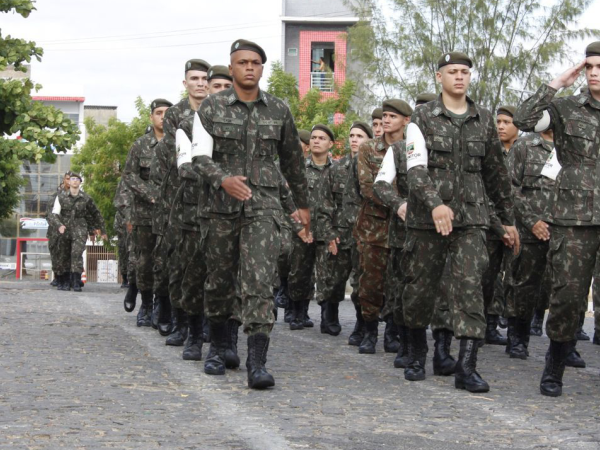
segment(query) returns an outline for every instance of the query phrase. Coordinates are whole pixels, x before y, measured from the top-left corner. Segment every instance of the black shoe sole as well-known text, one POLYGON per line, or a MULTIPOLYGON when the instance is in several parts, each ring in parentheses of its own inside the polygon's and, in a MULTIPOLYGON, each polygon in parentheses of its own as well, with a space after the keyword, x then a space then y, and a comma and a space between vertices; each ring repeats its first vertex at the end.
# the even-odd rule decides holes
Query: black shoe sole
POLYGON ((374 348, 373 350, 369 349, 364 349, 359 347, 359 354, 375 354, 376 352, 376 350, 374 348))
POLYGON ((206 366, 204 369, 204 373, 210 375, 217 375, 215 376, 225 375, 226 370, 224 366, 221 370, 221 368, 217 368, 213 369, 209 368, 207 370, 206 366))
POLYGON ((266 379, 264 380, 260 380, 256 382, 252 383, 249 379, 248 383, 248 387, 252 389, 260 390, 267 389, 267 388, 275 386, 275 384, 274 380, 270 379, 266 379))
POLYGON ((302 325, 297 325, 290 323, 290 330, 295 331, 299 330, 303 330, 305 327, 302 325))
POLYGON ((512 359, 516 359, 527 360, 528 356, 525 354, 521 354, 509 353, 509 357, 512 359))
POLYGON ((424 374, 416 376, 407 376, 405 373, 404 379, 408 381, 422 381, 426 379, 426 375, 424 374))
POLYGON ((490 388, 488 387, 480 387, 473 389, 469 389, 465 383, 455 380, 455 388, 458 389, 462 389, 472 393, 484 393, 489 392, 490 388))
POLYGON ((558 392, 554 392, 546 391, 540 386, 540 391, 541 395, 542 395, 550 397, 558 397, 562 395, 562 390, 558 392))
POLYGON ((200 355, 199 357, 182 354, 182 359, 188 361, 200 361, 202 360, 202 356, 200 355))

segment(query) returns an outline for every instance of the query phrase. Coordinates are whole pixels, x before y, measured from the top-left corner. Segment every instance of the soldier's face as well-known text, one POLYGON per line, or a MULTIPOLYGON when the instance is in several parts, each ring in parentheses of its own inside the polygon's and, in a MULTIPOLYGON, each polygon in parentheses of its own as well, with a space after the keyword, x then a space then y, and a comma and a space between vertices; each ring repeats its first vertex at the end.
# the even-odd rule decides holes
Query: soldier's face
POLYGON ((324 154, 328 152, 333 146, 333 142, 328 135, 328 134, 320 130, 314 130, 311 134, 310 145, 310 149, 313 154, 319 156, 324 154))
POLYGON ((70 188, 78 189, 80 187, 81 181, 79 178, 75 177, 70 179, 70 188))
POLYGON ((203 101, 208 95, 208 88, 207 73, 203 71, 194 70, 190 70, 186 72, 185 79, 183 82, 183 84, 189 96, 190 96, 196 100, 203 101))
POLYGON ((63 179, 63 184, 65 188, 69 188, 70 186, 70 177, 69 175, 65 175, 63 179))
POLYGON ((163 131, 163 124, 164 116, 168 108, 168 107, 164 106, 166 107, 159 107, 155 108, 150 117, 153 128, 161 132, 163 131))
POLYGON ((375 137, 379 137, 383 135, 383 121, 380 119, 373 119, 372 124, 373 134, 375 137))
POLYGON ((360 145, 368 140, 368 136, 362 129, 358 128, 351 128, 349 138, 349 143, 351 151, 353 155, 357 154, 359 149, 360 145))
POLYGON ((218 78, 209 81, 209 95, 213 95, 224 90, 228 89, 232 86, 232 82, 226 79, 218 78))
POLYGON ((409 122, 411 118, 402 115, 386 111, 383 114, 383 131, 387 134, 396 133, 402 130, 409 122))
POLYGON ((263 66, 261 57, 258 53, 248 50, 240 50, 231 54, 230 75, 232 75, 235 84, 245 89, 251 89, 257 87, 262 76, 263 70, 263 66))
POLYGON ((436 74, 436 78, 439 83, 441 83, 443 91, 448 94, 454 96, 459 96, 466 95, 471 79, 471 72, 468 66, 461 64, 452 64, 442 67, 436 74))
POLYGON ((598 99, 600 95, 600 56, 587 57, 585 67, 585 71, 588 87, 590 91, 595 98, 598 99))
POLYGON ((499 114, 496 121, 498 134, 500 141, 504 143, 509 143, 513 141, 517 138, 518 134, 518 129, 513 123, 513 118, 507 115, 499 114))

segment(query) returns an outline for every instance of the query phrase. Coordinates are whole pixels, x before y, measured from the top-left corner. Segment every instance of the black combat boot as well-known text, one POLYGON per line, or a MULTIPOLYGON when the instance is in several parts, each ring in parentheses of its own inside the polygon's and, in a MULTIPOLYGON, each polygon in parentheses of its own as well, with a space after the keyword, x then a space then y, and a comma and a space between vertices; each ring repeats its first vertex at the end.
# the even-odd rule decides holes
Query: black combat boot
POLYGON ((373 321, 365 321, 365 334, 363 339, 359 347, 359 354, 376 354, 376 345, 378 338, 378 328, 379 320, 375 320, 373 321))
POLYGON ((204 342, 202 329, 203 315, 187 315, 187 337, 185 341, 182 356, 184 360, 200 361, 202 358, 202 347, 204 342))
POLYGON ((455 373, 456 360, 452 356, 450 353, 450 349, 453 336, 453 332, 446 329, 433 330, 434 343, 433 370, 434 375, 448 376, 455 373))
POLYGON ((507 338, 507 342, 505 350, 505 353, 510 354, 513 346, 516 346, 518 343, 518 338, 516 325, 517 321, 517 317, 508 317, 507 338))
POLYGON ((549 348, 546 357, 546 362, 540 384, 540 393, 546 396, 557 397, 561 395, 563 383, 562 382, 565 366, 565 359, 569 349, 569 343, 564 343, 551 340, 549 348))
POLYGON ((322 306, 321 333, 328 334, 334 336, 338 336, 341 332, 341 325, 339 322, 339 303, 329 302, 324 302, 322 306))
POLYGON ((142 291, 141 295, 142 299, 142 303, 139 309, 137 317, 137 327, 151 327, 151 316, 153 293, 151 289, 147 291, 142 291))
POLYGON ((498 326, 502 329, 506 329, 508 325, 508 320, 502 315, 501 314, 498 318, 498 326))
POLYGON ((61 274, 56 276, 57 282, 57 290, 61 291, 65 290, 65 274, 61 274))
POLYGON ((239 328, 241 324, 236 320, 230 318, 227 322, 227 348, 225 352, 225 362, 226 368, 231 369, 237 369, 240 365, 240 359, 238 355, 237 345, 238 341, 238 334, 239 328))
POLYGON ((210 323, 208 319, 205 315, 202 315, 203 319, 202 323, 203 335, 204 342, 210 342, 210 323))
POLYGON ((455 380, 455 387, 458 389, 465 389, 470 392, 475 393, 479 393, 488 392, 490 388, 487 382, 483 380, 476 370, 478 346, 478 339, 460 338, 460 345, 459 358, 456 365, 455 380))
POLYGON ((210 320, 210 331, 211 343, 208 355, 204 365, 204 373, 211 375, 224 375, 226 370, 225 361, 225 353, 227 349, 227 323, 215 323, 210 320))
POLYGON ((566 343, 567 351, 565 361, 564 359, 565 366, 569 367, 578 368, 586 368, 586 363, 582 358, 580 354, 576 349, 577 340, 573 340, 573 341, 566 343))
POLYGON ((530 327, 530 335, 537 336, 542 336, 543 332, 542 328, 545 314, 545 310, 541 309, 535 309, 533 318, 532 319, 530 327))
POLYGON ((63 279, 63 288, 62 290, 66 291, 70 291, 71 289, 71 272, 65 272, 67 273, 63 274, 64 278, 63 279))
POLYGON ((171 346, 183 346, 187 336, 188 325, 187 322, 187 315, 183 309, 179 308, 172 308, 172 316, 171 320, 172 326, 171 334, 166 338, 165 344, 171 346))
POLYGON ((137 286, 135 282, 130 283, 123 302, 124 308, 126 312, 130 312, 134 311, 136 304, 136 299, 138 292, 137 286))
POLYGON ((293 305, 294 302, 290 299, 288 299, 288 301, 284 309, 284 322, 289 324, 293 320, 293 316, 294 312, 293 305))
POLYGON ((600 345, 600 332, 597 330, 596 330, 593 338, 592 343, 596 345, 600 345))
POLYGON ((405 379, 409 381, 420 381, 425 379, 426 375, 425 366, 428 349, 426 332, 426 328, 418 328, 414 329, 409 329, 408 336, 408 363, 404 371, 405 379))
POLYGON ((161 306, 162 305, 159 296, 155 295, 153 300, 153 304, 151 314, 151 324, 152 328, 157 329, 158 329, 158 319, 160 314, 161 306))
POLYGON ((585 312, 580 314, 579 326, 576 333, 576 339, 579 341, 588 341, 591 339, 583 329, 584 322, 585 318, 585 312))
POLYGON ((501 345, 505 346, 507 343, 507 339, 497 330, 498 320, 498 316, 489 314, 487 317, 487 324, 485 336, 485 343, 493 345, 501 345))
POLYGON ((528 349, 530 326, 530 320, 519 318, 514 318, 514 339, 511 338, 511 341, 509 353, 510 358, 526 360, 529 355, 528 349))
POLYGON ((399 331, 397 326, 394 322, 393 318, 393 314, 388 314, 384 319, 386 324, 384 334, 384 351, 387 353, 397 353, 400 347, 400 343, 398 335, 399 331))
POLYGON ((51 281, 50 285, 53 287, 58 287, 58 275, 55 275, 53 280, 51 281))
POLYGON ((81 273, 72 273, 71 276, 71 284, 73 287, 73 291, 76 292, 82 292, 81 275, 81 273))
POLYGON ((159 296, 160 307, 158 313, 157 323, 158 331, 161 336, 168 336, 171 332, 172 328, 171 319, 171 305, 170 301, 169 296, 159 296))
POLYGON ((320 314, 320 330, 322 334, 328 334, 327 331, 327 308, 328 302, 325 301, 320 304, 319 305, 321 309, 320 314))
POLYGON ((409 362, 408 353, 408 339, 409 328, 403 325, 398 326, 399 332, 399 341, 400 345, 394 362, 394 368, 406 368, 409 362))
POLYGON ((289 300, 288 291, 288 278, 280 278, 280 285, 275 296, 275 303, 276 307, 281 308, 287 308, 289 300))
POLYGON ((292 319, 290 322, 290 330, 304 330, 304 301, 292 301, 293 313, 292 319))
POLYGON ((310 302, 310 299, 305 301, 304 306, 304 311, 303 326, 306 328, 310 328, 314 327, 314 323, 311 319, 308 314, 310 302))
POLYGON ((123 289, 127 289, 129 286, 127 274, 122 274, 122 283, 120 287, 123 289))
POLYGON ((359 346, 364 338, 365 332, 365 322, 362 316, 361 308, 359 304, 354 303, 356 314, 356 321, 354 329, 350 336, 349 335, 348 345, 355 346, 359 346))
POLYGON ((253 389, 265 389, 274 386, 275 382, 273 376, 269 374, 265 366, 267 359, 267 355, 270 339, 265 333, 258 333, 248 337, 248 354, 246 364, 248 375, 248 386, 253 389))

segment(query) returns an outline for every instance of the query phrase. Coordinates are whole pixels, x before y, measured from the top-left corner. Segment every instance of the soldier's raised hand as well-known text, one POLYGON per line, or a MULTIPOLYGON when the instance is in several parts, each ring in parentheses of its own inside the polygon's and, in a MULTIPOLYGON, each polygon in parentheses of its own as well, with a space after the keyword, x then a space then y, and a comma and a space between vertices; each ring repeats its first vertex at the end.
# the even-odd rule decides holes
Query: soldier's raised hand
POLYGON ((224 179, 221 185, 221 187, 225 190, 227 194, 241 201, 249 200, 252 196, 252 192, 250 188, 245 184, 247 177, 241 176, 232 176, 224 179))
POLYGON ((558 90, 562 88, 567 88, 574 84, 576 80, 577 80, 586 64, 586 60, 585 59, 573 67, 569 69, 553 80, 549 85, 551 87, 558 90))

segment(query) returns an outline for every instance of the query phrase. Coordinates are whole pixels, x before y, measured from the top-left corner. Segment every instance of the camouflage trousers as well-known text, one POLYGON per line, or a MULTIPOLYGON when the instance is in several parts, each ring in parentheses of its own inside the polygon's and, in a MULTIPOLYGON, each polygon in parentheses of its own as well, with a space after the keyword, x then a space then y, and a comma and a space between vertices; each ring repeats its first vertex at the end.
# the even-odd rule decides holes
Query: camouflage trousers
POLYGON ((317 259, 317 290, 321 300, 333 303, 339 303, 343 301, 345 297, 346 285, 352 270, 352 248, 347 248, 343 249, 339 248, 336 256, 328 251, 327 244, 319 245, 317 259))
MULTIPOLYGON (((578 227, 552 226, 548 256, 551 278, 551 288, 549 314, 546 326, 546 333, 550 339, 560 342, 566 342, 574 339, 581 313, 587 311, 587 302, 592 276, 596 279, 600 276, 598 272, 600 256, 600 226, 578 227)), ((594 303, 598 304, 599 290, 593 289, 594 303)))
POLYGON ((547 303, 549 299, 551 281, 547 270, 546 272, 549 243, 540 241, 539 243, 522 243, 520 253, 510 259, 510 265, 506 271, 511 273, 506 278, 507 283, 506 310, 505 318, 516 317, 530 321, 538 304, 547 303))
POLYGON ((129 253, 127 232, 125 229, 117 230, 117 234, 118 262, 119 270, 122 276, 126 276, 128 272, 128 253, 129 253))
POLYGON ((59 263, 58 259, 59 253, 58 246, 60 245, 60 241, 62 236, 56 232, 57 233, 52 233, 48 235, 48 246, 52 267, 52 271, 56 274, 60 263, 59 263))
MULTIPOLYGON (((394 322, 398 325, 405 326, 404 314, 402 298, 405 282, 402 270, 402 263, 404 256, 404 250, 401 248, 391 248, 388 263, 388 268, 386 276, 386 304, 382 313, 382 317, 387 317, 387 311, 392 311, 394 322)), ((453 331, 452 319, 447 299, 447 290, 449 286, 449 265, 447 264, 438 286, 433 288, 432 294, 435 296, 435 307, 433 315, 431 319, 431 326, 433 330, 444 329, 453 331)))
POLYGON ((204 313, 204 284, 206 280, 207 270, 205 258, 204 243, 200 232, 182 230, 182 239, 177 250, 181 263, 181 268, 183 275, 181 282, 181 290, 182 294, 180 302, 180 306, 176 305, 171 297, 171 303, 173 307, 180 307, 185 310, 188 314, 195 315, 199 315, 204 313))
POLYGON ((315 294, 315 270, 317 255, 317 248, 318 244, 315 242, 308 244, 304 243, 297 235, 292 236, 292 249, 290 259, 290 271, 288 277, 288 284, 289 296, 292 301, 301 301, 312 300, 315 294))
POLYGON ((153 254, 157 239, 153 233, 151 226, 139 226, 135 225, 133 229, 133 236, 135 252, 135 267, 137 287, 141 292, 153 290, 154 281, 153 270, 154 261, 153 254))
POLYGON ((153 253, 154 263, 153 267, 154 281, 154 291, 156 295, 163 296, 169 296, 169 260, 175 249, 177 243, 176 239, 181 235, 174 227, 167 227, 166 232, 161 235, 156 235, 156 245, 153 253))
POLYGON ((380 311, 384 303, 384 296, 385 278, 389 254, 389 248, 386 248, 363 243, 360 254, 360 258, 361 274, 359 280, 359 290, 358 294, 363 318, 368 322, 379 320, 380 311))
POLYGON ((182 308, 182 298, 183 296, 182 285, 186 268, 192 257, 195 246, 194 240, 201 240, 201 233, 183 229, 176 227, 171 227, 170 230, 173 231, 172 240, 172 244, 168 253, 168 294, 173 308, 182 308))
POLYGON ((128 232, 126 241, 127 245, 127 255, 128 255, 126 263, 127 265, 127 274, 129 283, 137 284, 136 281, 135 267, 136 263, 135 254, 135 250, 133 236, 133 232, 128 232))
POLYGON ((292 246, 292 229, 286 225, 282 225, 281 230, 281 240, 280 251, 277 263, 277 276, 274 277, 273 288, 279 288, 280 284, 280 280, 288 278, 291 267, 290 261, 292 246))
POLYGON ((503 271, 506 261, 505 261, 507 253, 503 241, 495 239, 489 239, 489 233, 486 233, 486 245, 489 263, 487 269, 482 278, 482 284, 484 303, 484 310, 486 314, 499 315, 503 314, 505 301, 504 294, 504 277, 503 271))
POLYGON ((281 226, 280 217, 259 216, 255 217, 247 217, 243 214, 237 219, 206 219, 202 227, 202 235, 205 240, 207 275, 204 298, 206 315, 212 322, 223 323, 234 314, 237 293, 241 299, 241 320, 245 333, 250 334, 263 333, 270 334, 274 323, 273 308, 274 302, 272 284, 280 249, 280 232, 281 226))
POLYGON ((465 337, 483 339, 486 325, 484 314, 484 305, 481 280, 488 263, 485 233, 482 229, 454 229, 449 236, 442 236, 434 230, 408 230, 402 267, 405 277, 405 285, 402 298, 405 324, 410 328, 424 328, 429 324, 435 307, 437 294, 431 294, 432 286, 438 286, 447 265, 449 273, 447 300, 450 306, 454 333, 457 338, 465 337))
POLYGON ((351 300, 355 306, 360 305, 358 295, 359 282, 361 270, 360 267, 360 253, 361 243, 355 240, 355 245, 352 246, 351 251, 352 272, 351 272, 349 280, 352 288, 351 300))
POLYGON ((75 273, 81 273, 84 271, 83 260, 83 253, 86 247, 87 235, 85 234, 73 235, 66 231, 59 239, 56 247, 57 259, 57 264, 56 273, 60 275, 68 272, 75 273))

